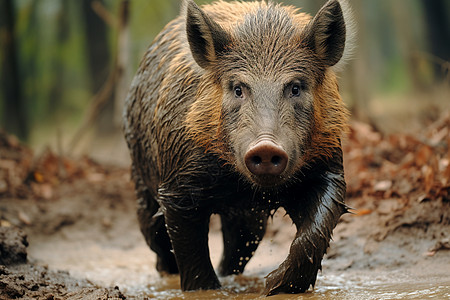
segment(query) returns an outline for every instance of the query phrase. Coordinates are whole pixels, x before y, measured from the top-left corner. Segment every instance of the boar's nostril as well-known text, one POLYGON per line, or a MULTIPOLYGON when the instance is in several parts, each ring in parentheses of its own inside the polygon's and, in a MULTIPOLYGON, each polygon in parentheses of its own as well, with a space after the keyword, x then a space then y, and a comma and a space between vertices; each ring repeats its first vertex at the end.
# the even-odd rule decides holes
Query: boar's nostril
POLYGON ((252 160, 251 163, 254 163, 252 164, 258 165, 262 163, 262 161, 261 157, 257 156, 255 156, 251 157, 251 159, 252 160))
POLYGON ((255 175, 279 175, 285 170, 288 160, 288 156, 286 152, 280 147, 274 143, 269 141, 261 141, 252 147, 248 150, 245 156, 245 162, 247 167, 249 171, 255 175))
POLYGON ((271 160, 271 163, 275 165, 276 166, 280 164, 282 162, 282 158, 279 156, 273 156, 271 160))

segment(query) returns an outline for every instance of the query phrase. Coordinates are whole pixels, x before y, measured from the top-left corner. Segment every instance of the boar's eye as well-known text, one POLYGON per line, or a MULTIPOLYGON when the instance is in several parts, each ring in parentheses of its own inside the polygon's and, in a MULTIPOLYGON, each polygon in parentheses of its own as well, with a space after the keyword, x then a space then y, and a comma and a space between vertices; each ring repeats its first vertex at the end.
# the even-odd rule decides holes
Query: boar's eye
POLYGON ((301 89, 299 85, 298 84, 294 84, 292 87, 291 92, 292 97, 296 97, 300 96, 300 91, 301 89))
POLYGON ((235 86, 234 89, 234 93, 236 98, 243 98, 243 94, 242 87, 240 86, 235 86))
POLYGON ((299 97, 300 97, 302 92, 306 89, 306 83, 303 81, 299 80, 295 80, 287 85, 285 89, 285 96, 290 98, 299 97))

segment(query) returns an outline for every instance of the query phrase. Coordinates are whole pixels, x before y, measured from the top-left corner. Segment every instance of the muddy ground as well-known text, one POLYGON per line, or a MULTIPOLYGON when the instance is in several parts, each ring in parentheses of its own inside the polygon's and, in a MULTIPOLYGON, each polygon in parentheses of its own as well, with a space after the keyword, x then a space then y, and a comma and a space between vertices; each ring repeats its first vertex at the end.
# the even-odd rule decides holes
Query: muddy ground
MULTIPOLYGON (((0 139, 0 299, 30 298, 45 299, 135 299, 148 298, 201 299, 220 298, 251 299, 259 296, 264 287, 264 276, 278 265, 286 256, 295 231, 291 221, 280 211, 276 214, 260 247, 243 275, 221 278, 224 288, 217 292, 182 293, 178 290, 178 277, 160 278, 154 268, 155 256, 147 247, 139 231, 136 219, 133 185, 130 181, 128 168, 110 164, 99 164, 88 158, 71 159, 59 156, 50 150, 37 154, 19 144, 15 138, 2 133, 0 139)), ((323 263, 323 270, 314 289, 303 296, 309 299, 326 299, 332 296, 357 299, 383 299, 379 292, 370 293, 372 288, 378 291, 394 282, 402 283, 402 289, 384 290, 385 299, 433 297, 450 297, 450 169, 449 138, 450 118, 447 113, 416 135, 382 135, 366 124, 353 123, 345 143, 345 164, 348 187, 347 204, 353 208, 352 213, 343 216, 335 231, 333 240, 323 263)), ((213 263, 217 265, 222 247, 219 220, 213 216, 211 223, 210 244, 213 263)))

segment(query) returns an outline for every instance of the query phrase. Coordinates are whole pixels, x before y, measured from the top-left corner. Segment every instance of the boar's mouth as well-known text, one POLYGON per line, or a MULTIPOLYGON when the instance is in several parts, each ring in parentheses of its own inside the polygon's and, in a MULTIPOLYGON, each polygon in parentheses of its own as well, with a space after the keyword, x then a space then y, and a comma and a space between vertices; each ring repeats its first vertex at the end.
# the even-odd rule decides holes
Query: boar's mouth
POLYGON ((250 177, 252 182, 258 187, 261 188, 274 188, 284 183, 285 181, 285 177, 280 175, 276 176, 272 175, 258 175, 260 176, 251 175, 250 177))

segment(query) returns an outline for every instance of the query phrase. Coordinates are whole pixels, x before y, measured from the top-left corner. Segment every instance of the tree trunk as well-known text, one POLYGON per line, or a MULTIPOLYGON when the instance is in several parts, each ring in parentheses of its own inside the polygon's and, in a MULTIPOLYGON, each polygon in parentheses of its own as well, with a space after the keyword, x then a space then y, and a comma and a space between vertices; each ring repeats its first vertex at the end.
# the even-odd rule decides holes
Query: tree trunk
POLYGON ((368 54, 367 47, 368 49, 367 32, 367 22, 364 15, 365 9, 365 2, 359 0, 352 3, 356 24, 358 24, 357 30, 358 30, 357 34, 358 46, 353 58, 346 70, 346 76, 343 76, 343 80, 348 89, 352 104, 350 108, 352 114, 355 118, 369 123, 371 119, 369 104, 371 97, 371 91, 368 82, 369 82, 370 74, 368 74, 368 54))
POLYGON ((14 34, 15 18, 15 13, 13 5, 13 0, 4 0, 0 2, 0 42, 2 50, 1 65, 1 79, 4 103, 3 112, 3 120, 2 125, 7 131, 16 135, 21 139, 26 140, 28 136, 28 128, 24 102, 21 92, 16 43, 14 34))
POLYGON ((414 35, 414 31, 411 29, 417 20, 411 17, 414 15, 411 8, 414 4, 410 2, 409 7, 405 7, 405 2, 396 1, 392 1, 390 7, 389 13, 390 12, 394 26, 394 29, 398 38, 399 50, 401 54, 408 72, 408 75, 411 80, 413 91, 424 91, 426 87, 425 83, 426 81, 421 77, 418 59, 416 53, 422 47, 421 41, 418 37, 414 35))
POLYGON ((54 56, 52 62, 52 70, 54 71, 53 78, 53 83, 52 87, 50 91, 49 102, 49 110, 50 114, 55 112, 60 106, 62 102, 64 81, 65 72, 64 67, 64 59, 63 55, 64 51, 64 47, 69 38, 70 31, 69 20, 69 13, 68 0, 61 0, 60 9, 58 13, 57 26, 57 44, 55 47, 56 51, 54 52, 54 56))
MULTIPOLYGON (((431 54, 445 61, 450 61, 450 24, 448 12, 448 0, 422 0, 422 4, 423 4, 428 34, 431 54)), ((445 74, 440 64, 435 64, 434 70, 436 78, 441 80, 445 78, 445 74)))
POLYGON ((129 10, 130 0, 122 0, 120 4, 119 11, 118 25, 117 66, 119 72, 116 86, 114 103, 115 107, 114 120, 114 127, 120 129, 122 124, 122 113, 127 93, 129 88, 130 78, 129 66, 130 64, 129 59, 130 55, 129 50, 129 10))
MULTIPOLYGON (((107 27, 105 23, 95 12, 92 7, 92 4, 96 1, 103 4, 103 1, 99 0, 82 0, 83 10, 83 14, 85 22, 85 32, 87 40, 88 67, 90 71, 91 85, 92 94, 97 94, 107 80, 110 69, 111 62, 107 34, 107 27)), ((96 128, 99 134, 110 132, 113 129, 112 126, 114 110, 114 102, 113 104, 114 95, 111 95, 102 110, 96 123, 96 128)))

